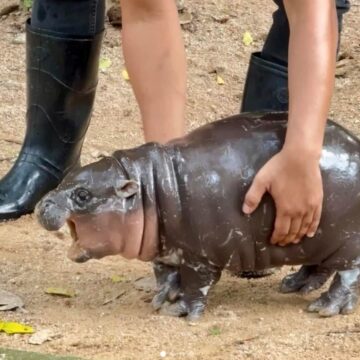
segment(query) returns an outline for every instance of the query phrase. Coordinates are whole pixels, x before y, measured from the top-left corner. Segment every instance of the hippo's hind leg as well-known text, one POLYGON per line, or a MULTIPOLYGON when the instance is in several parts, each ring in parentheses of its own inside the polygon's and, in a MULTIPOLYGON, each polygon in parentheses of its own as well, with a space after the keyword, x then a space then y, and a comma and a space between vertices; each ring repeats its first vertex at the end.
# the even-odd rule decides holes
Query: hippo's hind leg
POLYGON ((339 314, 347 314, 351 313, 355 310, 359 300, 360 276, 360 268, 353 269, 347 270, 337 272, 331 285, 328 291, 322 294, 319 299, 310 304, 307 311, 314 312, 318 312, 320 316, 327 317, 333 316, 339 314))
POLYGON ((299 292, 303 294, 307 294, 313 291, 318 289, 333 275, 334 271, 324 267, 316 265, 306 266, 305 265, 300 268, 298 272, 290 274, 283 278, 280 287, 280 292, 285 293, 299 292))
POLYGON ((187 320, 196 320, 203 314, 206 304, 207 295, 210 287, 220 279, 221 273, 221 269, 203 262, 204 261, 193 261, 189 262, 184 259, 184 263, 180 265, 180 294, 177 301, 170 305, 162 307, 161 312, 163 314, 173 316, 187 316, 187 320))
POLYGON ((178 298, 180 291, 180 278, 179 267, 170 265, 155 261, 153 264, 153 268, 157 284, 156 295, 153 297, 152 304, 155 310, 159 310, 163 304, 167 301, 174 302, 178 298))

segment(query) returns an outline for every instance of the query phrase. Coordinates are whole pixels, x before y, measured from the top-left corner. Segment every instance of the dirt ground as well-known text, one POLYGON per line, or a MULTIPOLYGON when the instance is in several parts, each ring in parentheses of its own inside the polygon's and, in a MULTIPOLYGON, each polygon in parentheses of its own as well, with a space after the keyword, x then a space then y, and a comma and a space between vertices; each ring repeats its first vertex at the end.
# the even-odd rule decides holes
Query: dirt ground
MULTIPOLYGON (((279 280, 291 270, 285 267, 276 275, 266 279, 246 281, 225 275, 211 294, 206 314, 198 324, 188 324, 182 319, 174 319, 157 315, 150 308, 151 293, 135 289, 134 281, 151 273, 151 266, 135 261, 129 262, 117 257, 80 265, 71 263, 65 256, 70 241, 67 231, 52 234, 40 229, 33 216, 26 216, 15 222, 0 224, 0 287, 18 294, 25 300, 27 313, 11 312, 0 314, 1 319, 24 322, 38 329, 52 329, 59 337, 38 347, 28 344, 28 336, 8 336, 0 333, 0 346, 59 354, 72 354, 89 359, 160 359, 162 355, 169 359, 258 359, 280 360, 303 359, 360 359, 360 310, 354 315, 323 319, 304 311, 308 302, 320 294, 318 293, 303 297, 296 295, 282 295, 277 292, 279 280), (70 299, 52 297, 43 291, 49 287, 63 287, 76 290, 77 296, 70 299), (114 284, 110 279, 114 275, 120 275, 124 280, 114 284), (120 296, 105 306, 103 301, 120 296)), ((229 1, 225 0, 210 1, 194 0, 187 3, 188 8, 195 14, 191 30, 184 30, 189 66, 189 99, 187 107, 187 121, 191 128, 238 112, 250 52, 259 49, 270 25, 273 6, 270 0, 229 1), (209 71, 217 67, 224 67, 224 85, 220 86, 209 71), (245 47, 241 38, 246 30, 254 36, 254 43, 245 47), (230 17, 226 23, 215 21, 225 15, 230 17)), ((83 163, 94 161, 99 153, 139 145, 142 141, 140 117, 129 83, 122 78, 123 62, 119 30, 107 25, 102 55, 112 61, 110 68, 101 73, 94 113, 83 151, 83 163)), ((0 20, 0 176, 5 174, 19 150, 24 131, 25 105, 25 91, 24 44, 20 35, 23 30, 24 14, 14 13, 0 20)), ((352 12, 345 18, 342 50, 346 59, 338 81, 330 116, 360 136, 360 35, 358 31, 360 16, 360 2, 354 0, 352 12)))

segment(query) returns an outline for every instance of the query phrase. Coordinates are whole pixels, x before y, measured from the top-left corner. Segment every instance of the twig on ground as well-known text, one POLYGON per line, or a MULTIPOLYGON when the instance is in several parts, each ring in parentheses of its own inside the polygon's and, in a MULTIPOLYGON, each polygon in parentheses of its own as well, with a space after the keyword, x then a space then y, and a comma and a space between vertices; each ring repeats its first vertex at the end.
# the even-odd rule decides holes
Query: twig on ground
POLYGON ((247 342, 249 342, 257 339, 261 336, 259 335, 255 336, 252 337, 246 338, 239 340, 235 341, 235 344, 238 345, 242 345, 246 343, 247 342))
POLYGON ((111 298, 104 301, 103 304, 104 305, 106 305, 120 298, 124 295, 125 295, 126 291, 123 291, 121 292, 115 296, 111 298))
POLYGON ((9 161, 13 160, 15 158, 13 157, 3 157, 5 158, 0 158, 0 162, 9 161))
POLYGON ((336 330, 327 332, 326 335, 339 334, 357 333, 360 333, 360 328, 355 328, 357 329, 352 329, 336 330))
POLYGON ((2 141, 15 144, 22 145, 22 141, 16 139, 10 138, 0 138, 0 141, 2 141))

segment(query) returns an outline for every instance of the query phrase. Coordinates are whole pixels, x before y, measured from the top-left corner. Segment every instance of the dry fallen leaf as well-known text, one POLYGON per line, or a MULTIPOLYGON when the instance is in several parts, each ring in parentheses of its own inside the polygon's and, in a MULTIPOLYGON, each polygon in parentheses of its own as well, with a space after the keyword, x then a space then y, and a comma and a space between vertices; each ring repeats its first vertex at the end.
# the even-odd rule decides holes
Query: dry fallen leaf
POLYGON ((67 289, 51 287, 47 289, 46 288, 45 293, 48 294, 57 296, 68 297, 70 298, 75 296, 76 295, 75 291, 67 289))
POLYGON ((114 283, 124 282, 126 280, 124 276, 120 275, 115 275, 111 276, 111 281, 114 283))
POLYGON ((216 80, 218 85, 224 85, 225 83, 224 79, 219 75, 218 74, 216 80))
POLYGON ((9 335, 16 334, 30 334, 34 333, 34 329, 32 327, 18 323, 14 322, 1 322, 0 320, 0 332, 4 332, 9 335))
POLYGON ((135 289, 138 290, 148 292, 154 291, 156 288, 156 282, 154 278, 155 277, 141 277, 135 280, 134 285, 135 289))
POLYGON ((216 67, 212 67, 209 71, 210 74, 216 74, 216 81, 218 85, 224 85, 225 83, 223 75, 225 72, 225 68, 220 66, 214 66, 216 67))
POLYGON ((248 31, 246 31, 243 36, 243 40, 242 40, 244 45, 247 46, 251 45, 253 43, 253 39, 251 33, 248 31))
POLYGON ((130 79, 129 75, 126 69, 123 69, 122 72, 122 76, 124 80, 129 81, 130 79))
POLYGON ((0 290, 0 311, 6 311, 13 310, 17 308, 23 308, 24 304, 21 298, 16 295, 6 291, 0 290))

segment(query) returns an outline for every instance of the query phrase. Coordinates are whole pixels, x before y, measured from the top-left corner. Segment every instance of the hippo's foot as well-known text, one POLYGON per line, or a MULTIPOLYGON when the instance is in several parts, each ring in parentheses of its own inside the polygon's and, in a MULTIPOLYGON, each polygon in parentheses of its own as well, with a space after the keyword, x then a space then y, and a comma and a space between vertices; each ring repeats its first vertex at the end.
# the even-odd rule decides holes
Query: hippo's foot
POLYGON ((358 303, 359 297, 360 273, 360 269, 352 269, 354 270, 341 271, 337 273, 328 291, 322 294, 319 298, 309 305, 308 310, 310 312, 318 312, 320 316, 329 317, 339 314, 351 314, 356 308, 358 303))
POLYGON ((161 309, 160 314, 170 316, 179 317, 186 316, 187 321, 195 321, 199 319, 203 313, 206 305, 206 301, 205 297, 203 298, 199 298, 196 300, 185 299, 187 297, 183 296, 174 303, 165 305, 161 309))
POLYGON ((157 292, 152 301, 153 308, 158 311, 166 301, 173 302, 179 297, 180 291, 180 275, 178 267, 168 265, 158 262, 154 262, 153 267, 156 279, 157 285, 157 292))
POLYGON ((298 272, 288 275, 284 277, 281 283, 280 288, 280 293, 287 293, 298 292, 302 294, 307 294, 315 290, 320 288, 330 277, 334 271, 323 268, 317 265, 312 266, 302 266, 298 272))
POLYGON ((206 304, 207 295, 210 287, 218 281, 221 274, 221 270, 211 265, 200 262, 201 261, 196 262, 192 259, 188 263, 185 258, 184 261, 179 267, 180 283, 180 290, 177 294, 175 301, 170 300, 171 304, 167 303, 163 303, 160 313, 166 315, 179 317, 182 316, 186 316, 187 320, 194 321, 198 319, 203 314, 206 304))

